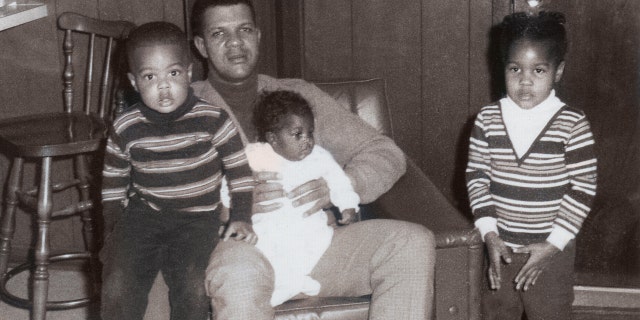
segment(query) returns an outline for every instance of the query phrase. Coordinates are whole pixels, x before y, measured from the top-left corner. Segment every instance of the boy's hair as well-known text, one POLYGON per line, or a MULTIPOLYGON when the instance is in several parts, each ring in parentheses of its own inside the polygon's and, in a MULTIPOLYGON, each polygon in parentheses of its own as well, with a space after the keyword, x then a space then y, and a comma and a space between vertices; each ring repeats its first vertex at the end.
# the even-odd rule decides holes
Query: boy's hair
POLYGON ((297 93, 291 91, 281 90, 266 92, 261 94, 253 112, 253 123, 257 133, 258 142, 267 142, 266 137, 267 132, 274 132, 282 128, 284 119, 291 114, 297 115, 301 117, 313 120, 313 113, 307 101, 297 93))
POLYGON ((176 45, 181 49, 184 61, 188 63, 191 59, 190 46, 185 34, 181 29, 174 24, 167 22, 151 22, 140 25, 129 34, 126 44, 126 51, 129 64, 132 68, 132 60, 133 54, 136 49, 144 46, 165 45, 176 45))
POLYGON ((203 37, 203 25, 204 15, 207 9, 212 8, 218 6, 231 6, 241 4, 247 5, 250 9, 253 22, 256 23, 256 18, 255 9, 253 5, 251 0, 197 0, 194 4, 192 8, 191 18, 192 30, 193 35, 203 37))
POLYGON ((567 48, 567 38, 564 25, 566 21, 565 17, 562 13, 541 11, 537 14, 531 14, 522 12, 514 13, 505 17, 500 26, 500 51, 502 62, 506 62, 512 45, 517 41, 522 40, 529 40, 537 42, 547 42, 550 48, 549 52, 556 65, 563 61, 567 48))

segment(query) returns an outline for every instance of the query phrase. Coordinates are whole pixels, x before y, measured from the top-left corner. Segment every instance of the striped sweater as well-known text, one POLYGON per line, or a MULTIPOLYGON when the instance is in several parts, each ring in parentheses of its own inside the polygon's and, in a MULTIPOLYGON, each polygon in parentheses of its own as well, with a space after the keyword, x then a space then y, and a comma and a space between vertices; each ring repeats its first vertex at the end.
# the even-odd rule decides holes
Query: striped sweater
POLYGON ((102 198, 106 222, 110 219, 114 219, 132 198, 156 211, 171 210, 182 212, 199 212, 214 211, 220 203, 219 192, 223 174, 227 177, 232 200, 231 220, 250 222, 252 202, 253 178, 244 150, 244 146, 236 127, 226 111, 199 100, 191 92, 186 102, 175 111, 165 114, 159 113, 139 103, 126 110, 115 120, 107 143, 104 162, 102 198))
POLYGON ((466 171, 467 186, 472 210, 476 220, 487 217, 495 219, 499 236, 507 245, 516 246, 542 242, 557 231, 574 237, 579 231, 591 207, 596 189, 596 167, 597 163, 594 152, 594 142, 589 123, 583 112, 565 105, 554 115, 523 157, 518 158, 504 124, 500 104, 494 104, 481 109, 476 118, 470 140, 468 167, 466 171))

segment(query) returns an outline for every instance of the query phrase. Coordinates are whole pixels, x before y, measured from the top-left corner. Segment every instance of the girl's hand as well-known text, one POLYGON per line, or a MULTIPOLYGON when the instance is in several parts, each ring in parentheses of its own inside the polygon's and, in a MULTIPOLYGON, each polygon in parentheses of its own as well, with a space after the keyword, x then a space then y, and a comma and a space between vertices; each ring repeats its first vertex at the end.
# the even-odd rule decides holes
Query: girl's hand
POLYGON ((495 290, 499 290, 501 286, 501 264, 503 260, 507 264, 511 263, 511 254, 504 243, 495 232, 490 232, 485 235, 485 242, 488 251, 490 263, 488 277, 489 277, 491 289, 495 290))
POLYGON ((525 264, 516 276, 515 280, 517 290, 523 289, 523 291, 527 291, 531 286, 535 285, 536 280, 544 270, 550 263, 555 255, 561 251, 559 249, 550 243, 546 242, 537 243, 514 249, 514 253, 529 253, 530 255, 526 263, 525 264))

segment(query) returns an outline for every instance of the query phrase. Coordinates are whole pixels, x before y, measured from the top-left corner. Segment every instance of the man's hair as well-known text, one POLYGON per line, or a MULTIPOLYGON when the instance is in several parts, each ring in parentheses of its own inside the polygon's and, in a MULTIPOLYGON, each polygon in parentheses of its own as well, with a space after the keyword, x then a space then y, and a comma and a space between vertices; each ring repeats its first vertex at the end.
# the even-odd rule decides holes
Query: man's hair
POLYGON ((193 35, 203 37, 203 25, 204 15, 207 9, 212 8, 218 6, 231 6, 241 4, 247 5, 250 9, 253 22, 256 23, 256 18, 255 9, 253 5, 251 0, 197 0, 194 4, 192 10, 191 18, 192 30, 193 35))
POLYGON ((261 94, 253 112, 253 124, 256 129, 257 137, 259 142, 267 142, 266 137, 267 132, 275 132, 282 128, 284 124, 283 120, 289 115, 292 114, 313 120, 313 113, 307 101, 297 93, 291 91, 281 90, 275 91, 266 91, 261 94))
POLYGON ((132 59, 135 49, 145 46, 166 45, 176 45, 181 49, 184 61, 190 61, 191 57, 190 52, 190 46, 185 34, 181 29, 174 24, 167 22, 151 22, 140 25, 129 34, 126 44, 126 51, 128 60, 131 68, 132 59))
POLYGON ((511 47, 516 41, 527 40, 538 42, 545 42, 549 44, 550 54, 556 64, 564 60, 567 49, 567 38, 564 25, 566 21, 565 17, 562 13, 541 11, 537 14, 530 14, 522 12, 514 13, 505 17, 500 26, 500 52, 503 63, 507 60, 511 47))

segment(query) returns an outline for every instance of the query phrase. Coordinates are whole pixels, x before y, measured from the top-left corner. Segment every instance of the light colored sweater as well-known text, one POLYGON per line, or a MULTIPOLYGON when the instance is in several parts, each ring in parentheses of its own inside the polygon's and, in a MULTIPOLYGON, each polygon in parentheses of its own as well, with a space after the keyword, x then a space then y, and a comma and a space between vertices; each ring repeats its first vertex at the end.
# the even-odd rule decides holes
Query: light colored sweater
MULTIPOLYGON (((403 175, 406 169, 406 162, 405 155, 391 139, 379 133, 356 115, 345 109, 333 98, 313 84, 300 79, 277 79, 264 75, 257 75, 258 91, 290 90, 298 93, 309 102, 314 114, 315 124, 314 138, 317 144, 328 150, 342 167, 351 180, 352 184, 362 203, 371 203, 391 188, 396 181, 403 175)), ((230 110, 229 106, 208 81, 199 81, 192 84, 195 94, 210 103, 230 110)), ((239 118, 251 119, 245 115, 253 110, 233 110, 230 114, 243 113, 244 117, 234 117, 235 121, 239 118)), ((237 122, 240 128, 245 128, 253 124, 237 122)), ((249 142, 245 134, 240 130, 245 142, 249 142)))

